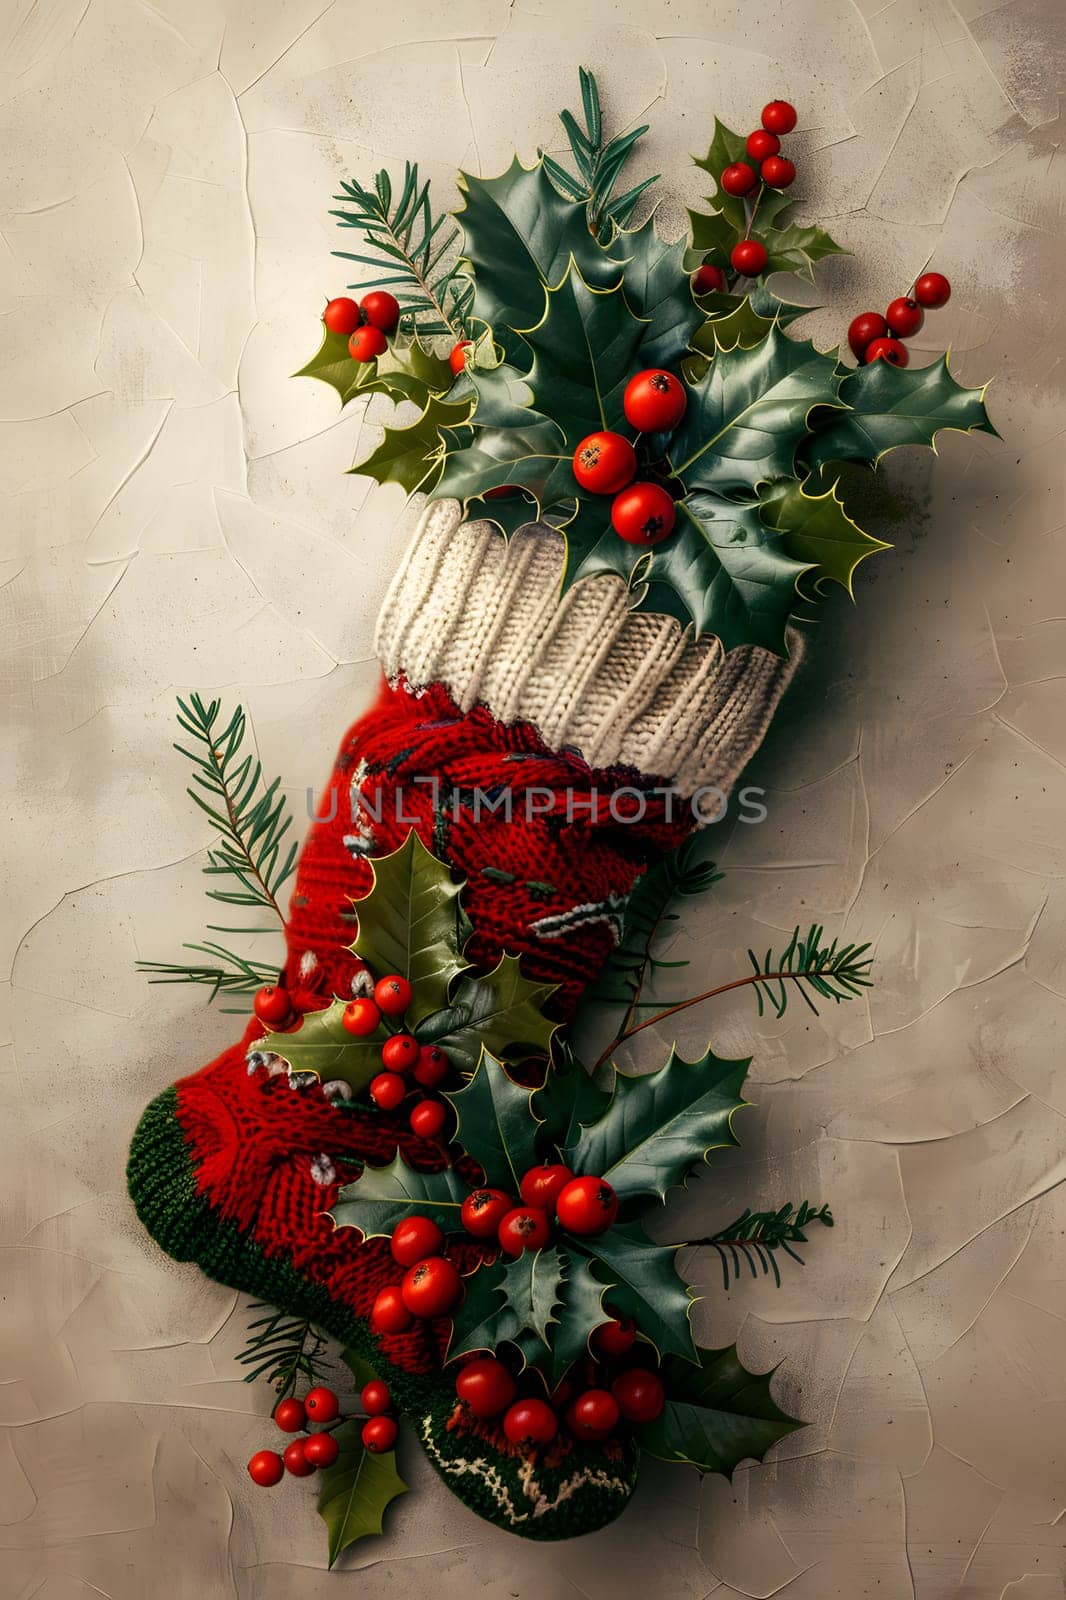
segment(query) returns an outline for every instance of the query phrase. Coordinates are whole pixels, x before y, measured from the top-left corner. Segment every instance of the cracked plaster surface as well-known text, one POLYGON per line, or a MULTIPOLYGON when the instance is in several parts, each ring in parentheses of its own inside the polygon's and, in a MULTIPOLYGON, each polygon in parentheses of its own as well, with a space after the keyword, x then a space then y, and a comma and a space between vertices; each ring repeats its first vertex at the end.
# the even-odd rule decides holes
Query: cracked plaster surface
POLYGON ((295 1600, 332 1593, 574 1597, 1049 1600, 1066 1595, 1066 1028, 1066 754, 1063 496, 1061 22, 1049 0, 797 0, 792 4, 598 0, 396 0, 9 0, 0 14, 0 491, 0 664, 6 707, 0 1227, 0 1551, 12 1600, 295 1600), (198 688, 245 702, 265 766, 280 773, 297 810, 374 683, 372 617, 405 538, 400 498, 343 472, 382 412, 338 414, 328 390, 286 378, 308 355, 320 298, 343 287, 327 205, 339 174, 415 156, 446 198, 458 164, 486 174, 556 138, 579 61, 597 69, 613 125, 654 122, 633 173, 664 172, 664 227, 701 193, 686 156, 706 140, 713 112, 742 125, 775 93, 798 102, 802 206, 855 253, 828 264, 806 332, 832 345, 856 311, 899 292, 929 259, 953 278, 955 295, 915 344, 951 347, 963 381, 994 380, 989 400, 1004 442, 943 436, 937 464, 908 451, 886 471, 906 507, 893 552, 860 576, 857 609, 831 600, 808 667, 756 764, 770 817, 714 841, 729 876, 687 922, 678 946, 708 982, 812 916, 875 949, 879 984, 864 1001, 829 1015, 757 1020, 746 1000, 680 1019, 680 1043, 755 1056, 743 1144, 690 1186, 670 1222, 702 1234, 746 1205, 829 1199, 838 1226, 811 1239, 805 1268, 722 1292, 716 1260, 689 1257, 704 1342, 738 1341, 750 1366, 781 1365, 776 1392, 812 1424, 729 1482, 652 1464, 615 1528, 554 1548, 517 1542, 465 1512, 412 1450, 403 1465, 416 1492, 331 1576, 309 1494, 257 1495, 242 1464, 265 1440, 269 1395, 238 1380, 243 1313, 236 1296, 165 1260, 136 1227, 122 1190, 124 1148, 141 1106, 166 1083, 226 1043, 233 1025, 179 989, 146 990, 132 963, 171 956, 204 925, 200 870, 209 839, 171 749, 173 693, 198 688))

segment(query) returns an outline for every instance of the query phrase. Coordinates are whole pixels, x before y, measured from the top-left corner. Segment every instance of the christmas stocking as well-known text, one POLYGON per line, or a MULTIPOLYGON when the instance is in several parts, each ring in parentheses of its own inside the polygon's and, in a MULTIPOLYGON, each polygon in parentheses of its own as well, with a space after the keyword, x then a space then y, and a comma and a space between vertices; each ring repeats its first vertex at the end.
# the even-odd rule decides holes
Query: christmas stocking
MULTIPOLYGON (((482 1042, 491 1044, 496 1012, 533 1018, 524 1042, 544 1052, 552 1022, 568 1016, 616 943, 627 898, 643 870, 719 808, 759 743, 795 664, 755 646, 724 652, 715 637, 694 641, 668 616, 630 611, 624 582, 606 574, 581 580, 560 599, 564 540, 543 523, 527 527, 509 541, 490 522, 463 523, 456 500, 430 502, 382 610, 376 639, 385 678, 376 703, 346 734, 302 855, 291 903, 283 984, 296 1020, 368 993, 373 979, 357 940, 359 902, 375 884, 373 863, 397 854, 412 834, 463 883, 460 916, 470 919, 463 959, 485 977, 482 1042)), ((252 1020, 240 1041, 153 1101, 134 1136, 128 1171, 130 1192, 144 1225, 171 1256, 197 1262, 211 1277, 312 1322, 373 1363, 445 1481, 466 1504, 510 1531, 543 1540, 588 1531, 617 1516, 633 1488, 638 1453, 630 1441, 579 1444, 563 1436, 534 1454, 509 1442, 498 1420, 480 1420, 456 1398, 455 1365, 445 1366, 451 1320, 429 1316, 396 1333, 372 1331, 369 1318, 378 1293, 400 1275, 386 1237, 367 1237, 330 1219, 342 1187, 399 1155, 415 1172, 436 1173, 452 1164, 445 1130, 410 1121, 412 1100, 391 1107, 329 1071, 328 1052, 299 1065, 305 1023, 290 1031, 292 1063, 252 1020)), ((472 1237, 449 1248, 451 1261, 468 1273, 496 1247, 472 1237)), ((455 1073, 476 1066, 477 1028, 448 1052, 455 1073)), ((482 1180, 477 1162, 461 1155, 455 1165, 471 1188, 482 1180)))

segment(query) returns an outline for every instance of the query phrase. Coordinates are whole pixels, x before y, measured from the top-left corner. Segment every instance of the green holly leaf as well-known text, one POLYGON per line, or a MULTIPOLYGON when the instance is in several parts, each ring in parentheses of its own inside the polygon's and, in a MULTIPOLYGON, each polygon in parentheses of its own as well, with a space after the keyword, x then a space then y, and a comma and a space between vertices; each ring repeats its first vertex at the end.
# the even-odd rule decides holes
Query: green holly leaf
POLYGON ((633 315, 622 287, 596 288, 587 284, 575 262, 570 262, 561 280, 546 289, 539 320, 524 333, 533 357, 527 378, 537 407, 559 427, 570 454, 588 433, 601 429, 626 430, 623 402, 624 389, 638 366, 637 355, 646 325, 633 315))
POLYGON ((561 1150, 575 1141, 582 1123, 595 1122, 610 1102, 610 1094, 598 1087, 594 1079, 568 1047, 564 1045, 542 1087, 534 1093, 532 1104, 534 1115, 540 1119, 540 1130, 543 1136, 561 1150))
POLYGON ((466 447, 448 453, 434 495, 459 499, 467 511, 470 501, 484 496, 488 491, 503 487, 516 487, 525 490, 535 503, 535 521, 541 510, 572 501, 577 489, 572 470, 573 448, 566 449, 554 424, 531 408, 526 429, 479 427, 466 447))
POLYGON ((671 441, 669 456, 672 468, 689 490, 702 489, 721 494, 754 493, 760 483, 778 477, 793 476, 796 450, 807 434, 807 416, 816 405, 835 405, 840 382, 834 357, 818 352, 810 341, 790 339, 775 325, 758 346, 719 352, 701 381, 690 388, 688 408, 671 441))
POLYGON ((738 240, 745 235, 745 226, 737 224, 726 215, 718 212, 706 213, 688 209, 691 256, 686 253, 686 264, 699 266, 705 256, 714 256, 719 264, 724 266, 728 263, 731 252, 738 240))
POLYGON ((493 496, 489 499, 475 498, 467 503, 467 515, 469 519, 486 520, 495 524, 509 540, 519 529, 538 521, 538 509, 536 501, 530 496, 518 490, 503 496, 493 496))
POLYGON ((850 253, 837 244, 825 230, 817 226, 807 227, 792 225, 781 228, 760 226, 761 218, 756 218, 757 235, 766 246, 768 257, 766 272, 787 271, 814 283, 813 265, 829 255, 850 253))
POLYGON ((609 1318, 603 1307, 603 1298, 607 1290, 594 1277, 587 1259, 570 1250, 560 1249, 562 1272, 554 1321, 550 1329, 550 1349, 548 1355, 538 1362, 546 1377, 549 1389, 554 1389, 574 1364, 588 1355, 588 1340, 593 1330, 609 1318))
POLYGON ((523 366, 523 342, 515 330, 531 327, 542 314, 544 287, 559 280, 573 257, 586 282, 605 288, 620 281, 621 267, 589 232, 585 204, 565 200, 553 186, 540 162, 525 169, 516 156, 508 170, 497 179, 482 179, 463 172, 458 180, 465 202, 456 215, 464 233, 464 258, 474 274, 476 315, 490 325, 509 360, 523 366))
POLYGON ((955 383, 946 355, 926 368, 897 368, 882 360, 850 371, 840 387, 840 400, 846 409, 832 416, 816 418, 816 431, 804 454, 814 468, 831 461, 866 460, 876 465, 887 451, 904 445, 919 444, 935 448, 936 436, 943 430, 966 432, 981 431, 999 437, 985 410, 984 398, 987 386, 972 390, 955 383))
POLYGON ((689 1320, 691 1295, 676 1273, 676 1256, 680 1246, 661 1246, 651 1242, 638 1224, 616 1225, 598 1237, 571 1241, 572 1250, 588 1257, 606 1289, 615 1315, 630 1316, 659 1352, 695 1361, 696 1357, 689 1320))
POLYGON ((348 354, 348 336, 331 332, 323 326, 323 339, 316 356, 293 376, 311 376, 327 383, 339 393, 343 405, 354 399, 382 392, 397 400, 411 400, 423 408, 431 394, 443 394, 452 385, 453 377, 447 361, 424 349, 416 338, 406 345, 395 339, 381 356, 370 362, 357 362, 348 354))
POLYGON ((318 1512, 328 1529, 328 1564, 331 1569, 342 1552, 361 1539, 382 1533, 384 1514, 390 1504, 410 1489, 397 1471, 395 1452, 371 1453, 362 1443, 359 1423, 346 1420, 333 1433, 341 1451, 333 1465, 319 1471, 318 1512))
POLYGON ((485 1049, 472 1078, 462 1090, 444 1094, 456 1111, 458 1130, 455 1138, 469 1156, 481 1166, 488 1184, 514 1194, 518 1193, 522 1177, 537 1162, 536 1137, 537 1126, 531 1110, 531 1091, 516 1084, 507 1075, 501 1062, 485 1049))
POLYGON ((732 1130, 732 1117, 746 1103, 739 1095, 751 1058, 722 1059, 709 1049, 695 1062, 686 1061, 673 1047, 665 1064, 655 1072, 632 1076, 615 1069, 613 1092, 609 1104, 597 1120, 581 1127, 577 1137, 564 1148, 564 1157, 575 1172, 595 1172, 612 1185, 621 1200, 653 1196, 664 1202, 668 1189, 685 1182, 692 1168, 706 1159, 711 1150, 739 1144, 732 1130))
POLYGON ((385 428, 382 443, 366 458, 349 469, 352 473, 370 477, 381 484, 396 483, 410 493, 421 487, 430 487, 439 474, 446 446, 445 430, 461 426, 469 420, 473 404, 468 400, 454 405, 434 395, 429 397, 421 416, 412 425, 401 428, 385 428))
POLYGON ((347 1002, 335 999, 328 1008, 305 1014, 299 1027, 293 1032, 269 1033, 258 1043, 257 1048, 274 1053, 286 1061, 292 1073, 313 1072, 324 1082, 334 1079, 344 1080, 357 1092, 364 1090, 381 1069, 382 1036, 355 1039, 343 1026, 342 1019, 347 1002))
POLYGON ((527 1251, 509 1263, 500 1260, 475 1272, 467 1281, 465 1299, 455 1310, 447 1361, 475 1351, 495 1352, 503 1342, 515 1343, 540 1364, 548 1355, 547 1337, 559 1293, 563 1268, 560 1252, 552 1246, 538 1251, 527 1251))
POLYGON ((436 1172, 418 1172, 408 1166, 398 1153, 390 1165, 379 1167, 367 1166, 356 1181, 343 1187, 330 1215, 336 1227, 355 1227, 366 1237, 390 1237, 398 1223, 415 1214, 430 1217, 445 1233, 461 1231, 460 1208, 470 1189, 452 1167, 436 1172))
POLYGON ((449 397, 460 398, 467 387, 474 400, 474 409, 470 420, 475 427, 487 427, 508 429, 529 427, 533 402, 533 392, 526 378, 513 366, 505 362, 490 368, 466 369, 449 397))
POLYGON ((371 860, 373 883, 366 896, 352 902, 358 921, 358 933, 350 949, 366 964, 376 979, 396 973, 408 978, 414 994, 406 1015, 409 1028, 447 1004, 450 983, 469 966, 460 953, 470 927, 460 906, 461 885, 454 882, 449 867, 429 852, 412 828, 398 851, 371 860))
POLYGON ((684 259, 686 248, 684 239, 672 244, 665 243, 658 235, 652 216, 639 229, 618 234, 613 246, 614 251, 625 258, 623 289, 626 301, 635 315, 644 322, 636 362, 636 366, 673 368, 677 365, 704 317, 694 301, 684 259))
POLYGON ((377 363, 358 363, 350 356, 348 336, 332 332, 322 324, 322 340, 317 352, 305 366, 294 373, 294 377, 306 376, 318 379, 332 386, 339 394, 343 403, 349 391, 361 376, 360 367, 369 372, 377 363))
POLYGON ((519 959, 505 954, 494 969, 485 974, 465 973, 458 981, 449 1006, 423 1020, 414 1031, 420 1042, 438 1044, 459 1068, 472 1074, 478 1066, 483 1049, 501 1060, 519 1061, 533 1055, 546 1056, 550 1053, 551 1039, 559 1024, 546 1018, 542 1010, 557 986, 532 983, 521 975, 519 959))
POLYGON ((760 494, 760 507, 763 521, 784 535, 783 548, 794 559, 812 563, 810 578, 813 589, 820 592, 828 582, 838 582, 851 596, 854 573, 860 562, 878 551, 892 548, 888 544, 864 532, 847 514, 833 484, 822 494, 810 493, 806 483, 784 480, 764 486, 760 494))
POLYGON ((720 1472, 730 1477, 742 1460, 762 1460, 771 1445, 803 1425, 780 1410, 770 1393, 771 1374, 755 1375, 745 1370, 734 1347, 722 1351, 700 1350, 698 1366, 667 1357, 661 1370, 668 1396, 664 1411, 656 1421, 640 1428, 640 1448, 659 1459, 690 1464, 702 1472, 720 1472))
POLYGON ((728 222, 733 230, 733 241, 745 234, 747 225, 745 205, 742 198, 726 194, 719 186, 720 175, 726 167, 745 158, 745 137, 729 129, 716 117, 713 135, 706 156, 701 159, 693 157, 694 164, 711 177, 715 185, 713 200, 716 209, 728 222))

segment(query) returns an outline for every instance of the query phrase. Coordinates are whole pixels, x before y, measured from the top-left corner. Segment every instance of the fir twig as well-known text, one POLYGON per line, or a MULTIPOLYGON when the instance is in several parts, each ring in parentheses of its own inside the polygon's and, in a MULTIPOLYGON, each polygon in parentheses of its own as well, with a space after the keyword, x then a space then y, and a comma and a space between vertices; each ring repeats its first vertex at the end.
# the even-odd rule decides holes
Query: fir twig
POLYGON ((363 235, 365 252, 333 251, 334 256, 374 269, 378 275, 353 286, 360 289, 387 288, 400 303, 402 320, 407 326, 416 325, 423 336, 448 335, 457 340, 469 336, 469 315, 474 293, 473 281, 462 271, 458 255, 445 264, 459 237, 447 214, 434 215, 429 197, 429 181, 420 182, 417 164, 406 162, 402 189, 394 206, 392 180, 384 169, 375 174, 372 188, 366 188, 356 180, 340 182, 344 193, 333 197, 347 208, 330 211, 342 227, 357 228, 363 235))
POLYGON ((739 1279, 742 1266, 746 1264, 754 1280, 758 1277, 757 1265, 764 1275, 772 1275, 777 1287, 782 1286, 777 1251, 783 1251, 800 1265, 804 1264, 803 1258, 794 1247, 797 1243, 807 1243, 806 1229, 816 1222, 831 1228, 835 1223, 827 1204, 817 1208, 805 1200, 797 1208, 786 1202, 778 1211, 754 1212, 747 1208, 735 1221, 712 1236, 691 1242, 691 1247, 711 1247, 717 1250, 722 1265, 725 1290, 739 1279))
POLYGON ((301 1375, 313 1386, 332 1364, 323 1358, 326 1340, 307 1319, 292 1318, 262 1302, 253 1302, 248 1310, 268 1313, 249 1324, 246 1348, 236 1358, 238 1363, 251 1369, 243 1380, 249 1384, 263 1377, 273 1385, 280 1400, 293 1393, 301 1375))
POLYGON ((612 198, 614 188, 637 142, 648 130, 648 125, 643 125, 604 144, 599 93, 594 75, 582 66, 579 70, 585 125, 583 129, 568 109, 559 114, 569 141, 578 175, 574 175, 543 151, 539 151, 545 170, 562 195, 572 202, 586 202, 589 231, 602 243, 608 243, 618 228, 626 227, 642 194, 658 180, 657 174, 612 198))
MULTIPOLYGON (((191 964, 145 961, 138 963, 138 970, 147 974, 149 984, 192 983, 210 987, 209 1004, 221 994, 232 997, 253 995, 264 985, 277 983, 278 969, 276 965, 252 961, 214 942, 200 944, 186 943, 182 948, 216 959, 218 964, 191 964)), ((246 1015, 248 1007, 222 1007, 223 1013, 246 1015)))

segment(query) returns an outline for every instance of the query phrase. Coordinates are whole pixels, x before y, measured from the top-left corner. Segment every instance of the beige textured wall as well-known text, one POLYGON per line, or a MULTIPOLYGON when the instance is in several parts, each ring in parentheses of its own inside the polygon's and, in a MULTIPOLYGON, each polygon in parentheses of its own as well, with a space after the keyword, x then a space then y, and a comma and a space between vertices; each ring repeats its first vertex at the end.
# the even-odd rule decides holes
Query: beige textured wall
POLYGON ((694 0, 390 0, 5 0, 0 18, 3 530, 0 653, 13 715, 4 767, 4 970, 12 1046, 0 1083, 3 1247, 0 1334, 0 1591, 19 1600, 300 1600, 321 1594, 562 1597, 1042 1600, 1063 1596, 1066 1523, 1066 1071, 1063 1066, 1066 766, 1061 337, 1063 171, 1055 122, 1063 56, 1055 0, 749 0, 745 5, 694 0), (733 1484, 652 1466, 618 1527, 563 1547, 529 1547, 475 1520, 409 1455, 410 1495, 346 1573, 323 1573, 323 1539, 305 1486, 255 1493, 242 1464, 266 1437, 267 1392, 242 1386, 232 1359, 244 1320, 235 1296, 164 1260, 134 1224, 122 1187, 123 1150, 143 1102, 230 1037, 230 1025, 185 990, 145 989, 135 958, 172 956, 205 922, 199 870, 210 837, 183 796, 183 766, 170 750, 174 690, 197 686, 245 700, 266 765, 283 773, 298 808, 372 684, 371 617, 400 548, 400 498, 342 473, 370 425, 288 374, 311 350, 321 295, 344 284, 325 207, 339 173, 413 155, 446 187, 458 163, 488 173, 549 137, 582 60, 599 70, 614 123, 654 118, 646 150, 676 202, 699 192, 684 156, 706 140, 713 110, 741 125, 775 92, 800 105, 804 207, 857 252, 829 269, 814 334, 833 343, 856 310, 903 290, 927 258, 952 276, 956 294, 928 328, 966 382, 995 377, 989 401, 1005 440, 944 438, 938 466, 914 452, 891 469, 917 505, 893 553, 861 580, 858 611, 832 601, 812 669, 759 763, 771 819, 719 844, 730 877, 686 937, 699 976, 730 972, 734 955, 813 915, 876 944, 880 983, 867 1006, 759 1025, 748 1002, 686 1023, 686 1043, 710 1024, 720 1049, 756 1051, 745 1150, 693 1187, 685 1207, 701 1226, 731 1217, 747 1199, 829 1198, 840 1220, 778 1291, 760 1282, 723 1297, 709 1262, 701 1333, 740 1344, 751 1365, 783 1360, 779 1393, 813 1423, 733 1484))

